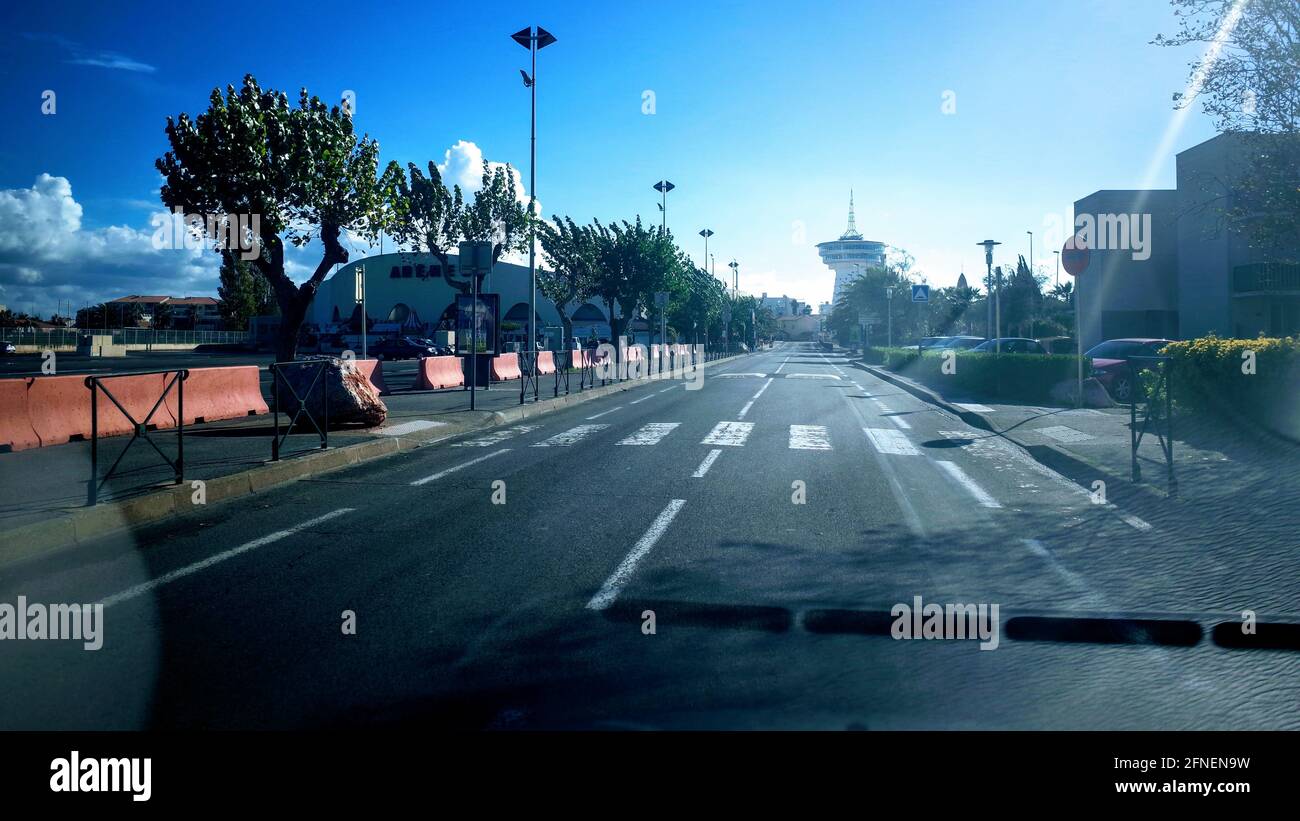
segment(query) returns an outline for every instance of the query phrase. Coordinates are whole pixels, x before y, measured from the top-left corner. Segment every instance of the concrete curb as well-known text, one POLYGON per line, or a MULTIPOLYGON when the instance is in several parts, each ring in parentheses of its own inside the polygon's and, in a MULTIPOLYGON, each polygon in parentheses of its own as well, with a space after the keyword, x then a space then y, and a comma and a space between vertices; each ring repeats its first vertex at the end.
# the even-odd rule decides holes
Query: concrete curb
MULTIPOLYGON (((207 504, 228 501, 271 490, 297 480, 380 459, 470 433, 498 427, 565 409, 571 406, 652 383, 678 380, 643 378, 589 388, 578 392, 491 412, 477 424, 452 423, 402 436, 384 437, 322 451, 304 453, 278 462, 270 462, 233 474, 203 480, 207 504)), ((126 529, 159 521, 194 509, 190 502, 193 491, 189 481, 137 497, 64 512, 47 520, 0 531, 7 545, 0 555, 0 567, 100 538, 126 529)), ((703 369, 736 360, 735 356, 698 365, 703 369)))

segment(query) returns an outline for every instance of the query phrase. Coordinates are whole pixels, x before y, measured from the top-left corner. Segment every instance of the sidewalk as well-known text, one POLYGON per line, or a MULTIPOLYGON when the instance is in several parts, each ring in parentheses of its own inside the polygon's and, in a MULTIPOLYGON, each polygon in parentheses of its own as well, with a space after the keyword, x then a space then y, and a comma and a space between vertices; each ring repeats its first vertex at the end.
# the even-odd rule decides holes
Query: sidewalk
POLYGON ((1236 426, 1223 420, 1176 416, 1173 423, 1173 470, 1178 487, 1171 494, 1164 455, 1154 431, 1147 431, 1138 450, 1139 482, 1132 479, 1129 408, 1081 409, 1000 403, 969 396, 949 396, 880 367, 854 362, 856 366, 962 418, 967 423, 1026 451, 1037 461, 1093 492, 1097 481, 1105 482, 1106 499, 1154 526, 1174 532, 1194 533, 1200 538, 1239 539, 1245 544, 1296 545, 1300 540, 1285 524, 1300 507, 1300 447, 1248 425, 1236 426))

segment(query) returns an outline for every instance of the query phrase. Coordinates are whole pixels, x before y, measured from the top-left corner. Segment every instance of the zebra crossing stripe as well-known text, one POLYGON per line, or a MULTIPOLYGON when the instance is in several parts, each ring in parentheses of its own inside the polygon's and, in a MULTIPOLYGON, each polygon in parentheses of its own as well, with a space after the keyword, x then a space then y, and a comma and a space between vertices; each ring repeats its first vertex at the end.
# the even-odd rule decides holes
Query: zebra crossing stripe
POLYGON ((680 423, 648 423, 632 434, 617 442, 618 445, 655 445, 678 427, 680 423))
POLYGON ((900 430, 892 429, 881 429, 863 428, 864 432, 877 450, 882 454, 903 455, 920 455, 917 450, 900 430))
POLYGON ((831 450, 828 431, 825 426, 813 425, 789 425, 789 448, 807 450, 831 450))
POLYGON ((593 424, 591 425, 581 425, 553 436, 541 442, 536 443, 531 447, 570 446, 575 444, 593 434, 610 426, 606 424, 593 424))
POLYGON ((718 423, 706 438, 700 444, 731 446, 739 447, 744 445, 754 427, 754 423, 731 421, 723 421, 718 423))
POLYGON ((539 425, 522 425, 508 428, 504 428, 493 431, 483 436, 464 441, 453 443, 452 447, 488 447, 511 438, 531 432, 539 428, 539 425))

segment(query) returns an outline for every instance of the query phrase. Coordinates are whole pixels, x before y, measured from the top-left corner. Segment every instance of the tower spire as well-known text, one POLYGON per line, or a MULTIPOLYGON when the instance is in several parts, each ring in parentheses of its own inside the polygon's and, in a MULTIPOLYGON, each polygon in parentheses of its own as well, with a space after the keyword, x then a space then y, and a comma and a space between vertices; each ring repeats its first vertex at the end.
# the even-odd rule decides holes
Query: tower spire
POLYGON ((841 240, 850 239, 862 239, 861 233, 857 230, 855 222, 854 201, 853 192, 851 188, 850 195, 850 202, 848 216, 848 225, 845 233, 841 236, 841 240))

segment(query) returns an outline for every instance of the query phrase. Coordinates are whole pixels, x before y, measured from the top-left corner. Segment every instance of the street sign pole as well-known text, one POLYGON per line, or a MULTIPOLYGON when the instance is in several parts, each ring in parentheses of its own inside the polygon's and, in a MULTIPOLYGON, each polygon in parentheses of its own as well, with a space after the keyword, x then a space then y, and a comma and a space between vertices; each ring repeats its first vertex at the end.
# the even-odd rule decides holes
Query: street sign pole
POLYGON ((367 360, 367 321, 365 291, 365 265, 358 265, 355 271, 355 299, 361 310, 361 314, 362 360, 367 360))
POLYGON ((1076 407, 1083 407, 1083 357, 1080 288, 1082 276, 1090 261, 1090 251, 1076 234, 1066 241, 1059 257, 1060 264, 1074 279, 1072 294, 1075 310, 1075 327, 1077 364, 1076 407))

